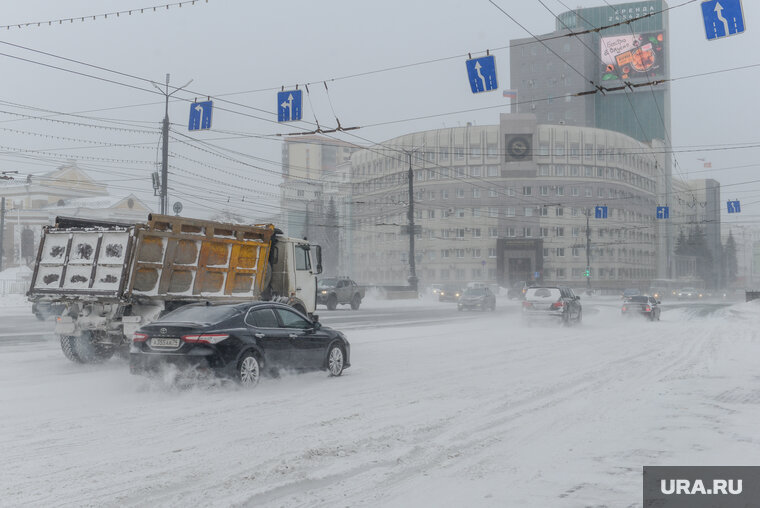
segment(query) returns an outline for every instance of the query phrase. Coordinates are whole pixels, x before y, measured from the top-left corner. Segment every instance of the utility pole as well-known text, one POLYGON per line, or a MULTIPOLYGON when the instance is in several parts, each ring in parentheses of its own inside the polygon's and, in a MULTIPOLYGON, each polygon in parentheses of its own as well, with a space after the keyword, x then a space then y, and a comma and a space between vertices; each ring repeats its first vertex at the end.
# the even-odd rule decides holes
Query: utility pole
POLYGON ((416 292, 418 288, 418 279, 416 275, 415 244, 414 199, 414 195, 412 161, 412 155, 415 150, 413 150, 406 153, 409 159, 408 180, 408 196, 409 202, 408 213, 409 235, 409 260, 410 272, 409 283, 411 288, 416 292))
POLYGON ((173 92, 169 93, 169 86, 170 74, 166 73, 165 91, 161 89, 158 85, 152 83, 155 88, 165 95, 165 116, 162 125, 162 162, 161 177, 160 200, 160 213, 166 216, 168 205, 168 151, 169 129, 168 104, 170 96, 188 86, 193 81, 191 80, 181 87, 175 89, 173 92))
POLYGON ((587 262, 586 267, 587 289, 590 293, 591 288, 590 257, 591 247, 591 243, 590 222, 589 222, 591 210, 586 208, 586 260, 587 262))
POLYGON ((3 269, 4 249, 3 247, 4 243, 5 217, 5 212, 6 198, 2 197, 0 200, 0 273, 3 269))

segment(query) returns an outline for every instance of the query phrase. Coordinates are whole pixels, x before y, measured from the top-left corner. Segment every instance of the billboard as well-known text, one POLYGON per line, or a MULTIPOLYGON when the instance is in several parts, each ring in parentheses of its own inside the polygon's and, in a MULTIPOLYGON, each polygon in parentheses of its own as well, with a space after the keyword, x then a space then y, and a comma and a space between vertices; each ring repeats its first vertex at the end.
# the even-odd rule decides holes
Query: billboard
POLYGON ((665 78, 666 68, 663 31, 603 37, 600 39, 601 71, 601 82, 613 82, 628 81, 638 83, 665 78))

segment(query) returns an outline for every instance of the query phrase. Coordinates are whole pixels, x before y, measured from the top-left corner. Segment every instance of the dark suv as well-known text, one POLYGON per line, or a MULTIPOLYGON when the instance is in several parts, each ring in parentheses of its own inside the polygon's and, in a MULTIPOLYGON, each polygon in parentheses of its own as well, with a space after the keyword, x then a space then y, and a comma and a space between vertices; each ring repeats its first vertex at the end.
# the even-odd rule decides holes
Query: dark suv
POLYGON ((569 325, 574 322, 579 324, 582 320, 582 307, 579 296, 575 295, 571 288, 563 286, 538 286, 527 288, 522 308, 523 319, 528 322, 538 318, 558 319, 563 325, 569 325))

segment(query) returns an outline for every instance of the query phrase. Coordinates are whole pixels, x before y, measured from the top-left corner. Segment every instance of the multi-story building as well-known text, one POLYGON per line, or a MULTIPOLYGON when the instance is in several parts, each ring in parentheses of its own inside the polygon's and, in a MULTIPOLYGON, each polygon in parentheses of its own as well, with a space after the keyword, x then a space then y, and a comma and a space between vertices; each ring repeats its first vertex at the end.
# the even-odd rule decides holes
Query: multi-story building
MULTIPOLYGON (((573 125, 615 131, 649 144, 660 143, 665 150, 670 146, 671 118, 670 104, 669 35, 668 4, 663 0, 651 0, 585 8, 580 8, 558 14, 555 20, 555 31, 534 37, 512 40, 510 46, 510 86, 517 91, 517 100, 512 103, 512 113, 535 113, 539 124, 573 125)), ((658 224, 660 243, 658 250, 657 270, 660 277, 672 276, 675 229, 669 221, 663 221, 658 224)), ((663 157, 658 168, 659 189, 658 204, 672 207, 672 166, 670 157, 663 157)))
POLYGON ((461 127, 435 130, 401 136, 355 153, 351 158, 354 242, 352 246, 355 276, 367 282, 403 284, 409 275, 409 240, 402 227, 408 223, 409 200, 407 175, 410 162, 414 172, 414 216, 416 225, 415 260, 417 275, 423 283, 482 280, 507 284, 521 280, 539 280, 585 285, 587 265, 591 267, 591 279, 596 287, 617 287, 656 277, 658 230, 655 220, 659 182, 664 153, 621 133, 593 128, 563 125, 538 125, 534 115, 503 114, 498 125, 461 127), (595 206, 607 206, 607 219, 596 218, 595 206))
POLYGON ((329 186, 337 177, 339 166, 347 164, 352 153, 357 149, 355 145, 321 136, 313 135, 291 136, 285 138, 282 151, 283 182, 281 186, 281 218, 279 222, 287 234, 297 237, 313 236, 314 226, 324 221, 323 214, 327 207, 322 198, 325 194, 325 184, 329 186))

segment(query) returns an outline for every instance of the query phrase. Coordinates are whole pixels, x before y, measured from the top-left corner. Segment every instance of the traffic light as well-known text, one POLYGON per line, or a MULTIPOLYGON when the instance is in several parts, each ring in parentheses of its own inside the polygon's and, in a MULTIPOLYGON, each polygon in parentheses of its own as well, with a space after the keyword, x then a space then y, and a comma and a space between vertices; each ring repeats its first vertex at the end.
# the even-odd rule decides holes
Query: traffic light
POLYGON ((590 277, 591 275, 591 273, 590 268, 586 268, 585 273, 584 271, 584 276, 586 277, 590 277))

